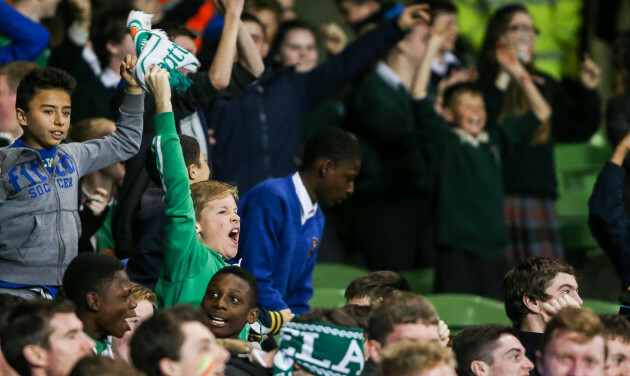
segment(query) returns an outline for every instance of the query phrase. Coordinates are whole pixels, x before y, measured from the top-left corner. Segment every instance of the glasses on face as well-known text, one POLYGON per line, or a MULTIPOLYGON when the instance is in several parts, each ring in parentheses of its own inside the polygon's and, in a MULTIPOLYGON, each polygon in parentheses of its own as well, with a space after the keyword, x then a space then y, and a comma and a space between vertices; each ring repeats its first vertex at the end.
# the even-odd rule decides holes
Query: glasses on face
POLYGON ((515 24, 511 25, 507 25, 507 31, 510 32, 519 32, 523 33, 525 32, 532 33, 536 35, 540 35, 540 31, 536 26, 523 24, 515 24))

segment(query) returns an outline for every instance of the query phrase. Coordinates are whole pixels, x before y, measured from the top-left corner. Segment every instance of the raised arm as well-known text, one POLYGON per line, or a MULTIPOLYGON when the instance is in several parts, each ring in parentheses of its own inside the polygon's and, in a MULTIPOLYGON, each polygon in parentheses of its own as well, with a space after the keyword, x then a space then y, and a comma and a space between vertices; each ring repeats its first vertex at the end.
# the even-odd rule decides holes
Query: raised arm
POLYGON ((502 69, 508 73, 511 77, 521 87, 534 114, 541 122, 549 120, 552 113, 551 107, 536 85, 535 85, 531 76, 523 66, 519 60, 513 48, 503 41, 498 41, 496 49, 496 57, 502 69))
POLYGON ((0 48, 0 65, 8 62, 21 60, 34 61, 47 46, 50 38, 48 31, 40 24, 29 19, 13 8, 8 2, 0 1, 0 30, 12 39, 11 43, 4 47, 0 48))
POLYGON ((217 4, 217 8, 220 12, 224 12, 224 16, 225 20, 221 37, 215 56, 209 70, 209 77, 214 87, 219 90, 226 88, 229 84, 236 51, 237 40, 239 32, 240 18, 243 10, 244 0, 218 0, 217 4))
POLYGON ((253 75, 258 78, 263 72, 265 68, 263 60, 250 35, 242 21, 239 20, 237 41, 238 59, 239 63, 253 75))

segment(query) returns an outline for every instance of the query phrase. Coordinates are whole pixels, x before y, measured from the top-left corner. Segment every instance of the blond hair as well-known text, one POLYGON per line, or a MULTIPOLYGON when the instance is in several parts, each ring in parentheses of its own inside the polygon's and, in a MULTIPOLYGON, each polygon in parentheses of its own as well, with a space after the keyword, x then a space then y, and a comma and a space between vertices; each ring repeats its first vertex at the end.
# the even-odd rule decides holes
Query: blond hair
POLYGON ((544 352, 546 346, 551 342, 552 336, 558 332, 573 332, 577 334, 575 341, 579 343, 585 343, 590 341, 597 336, 603 336, 604 327, 598 316, 590 308, 582 308, 568 307, 559 311, 550 321, 547 325, 541 341, 541 348, 544 352))
POLYGON ((130 296, 137 302, 144 300, 148 301, 150 303, 155 307, 157 303, 157 297, 155 293, 151 290, 135 282, 131 282, 131 291, 130 296))
POLYGON ((205 181, 195 183, 190 186, 191 190, 191 195, 195 212, 195 216, 197 221, 201 220, 201 213, 207 204, 208 202, 226 197, 230 195, 233 197, 235 201, 238 201, 238 192, 236 187, 229 184, 211 180, 205 181))
POLYGON ((381 360, 379 364, 379 375, 386 376, 405 376, 420 371, 428 371, 442 364, 455 368, 455 361, 451 350, 442 346, 436 342, 432 342, 423 344, 413 341, 404 341, 395 343, 386 347, 380 354, 381 360))

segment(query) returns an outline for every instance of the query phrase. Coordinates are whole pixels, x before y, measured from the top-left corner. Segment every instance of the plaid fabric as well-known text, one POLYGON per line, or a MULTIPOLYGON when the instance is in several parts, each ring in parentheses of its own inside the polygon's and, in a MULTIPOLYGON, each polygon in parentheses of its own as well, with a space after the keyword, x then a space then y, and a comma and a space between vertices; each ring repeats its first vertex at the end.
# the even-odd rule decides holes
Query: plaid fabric
POLYGON ((559 226, 556 213, 555 199, 543 199, 510 194, 506 194, 504 204, 504 218, 508 240, 506 248, 506 256, 511 263, 519 263, 530 257, 537 256, 562 259, 563 253, 559 230, 559 226))

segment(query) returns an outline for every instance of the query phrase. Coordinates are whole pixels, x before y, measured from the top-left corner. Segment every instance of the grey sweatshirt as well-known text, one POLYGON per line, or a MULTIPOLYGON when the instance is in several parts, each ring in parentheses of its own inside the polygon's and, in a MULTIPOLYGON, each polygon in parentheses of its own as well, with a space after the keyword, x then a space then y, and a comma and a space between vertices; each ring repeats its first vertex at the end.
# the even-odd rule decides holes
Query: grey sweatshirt
POLYGON ((104 138, 80 143, 61 144, 57 147, 52 176, 46 169, 38 152, 27 148, 0 148, 0 281, 23 284, 58 286, 62 284, 62 278, 68 264, 77 254, 81 226, 78 213, 78 194, 80 177, 118 162, 127 160, 139 150, 141 138, 144 106, 144 95, 124 95, 116 131, 104 138))

